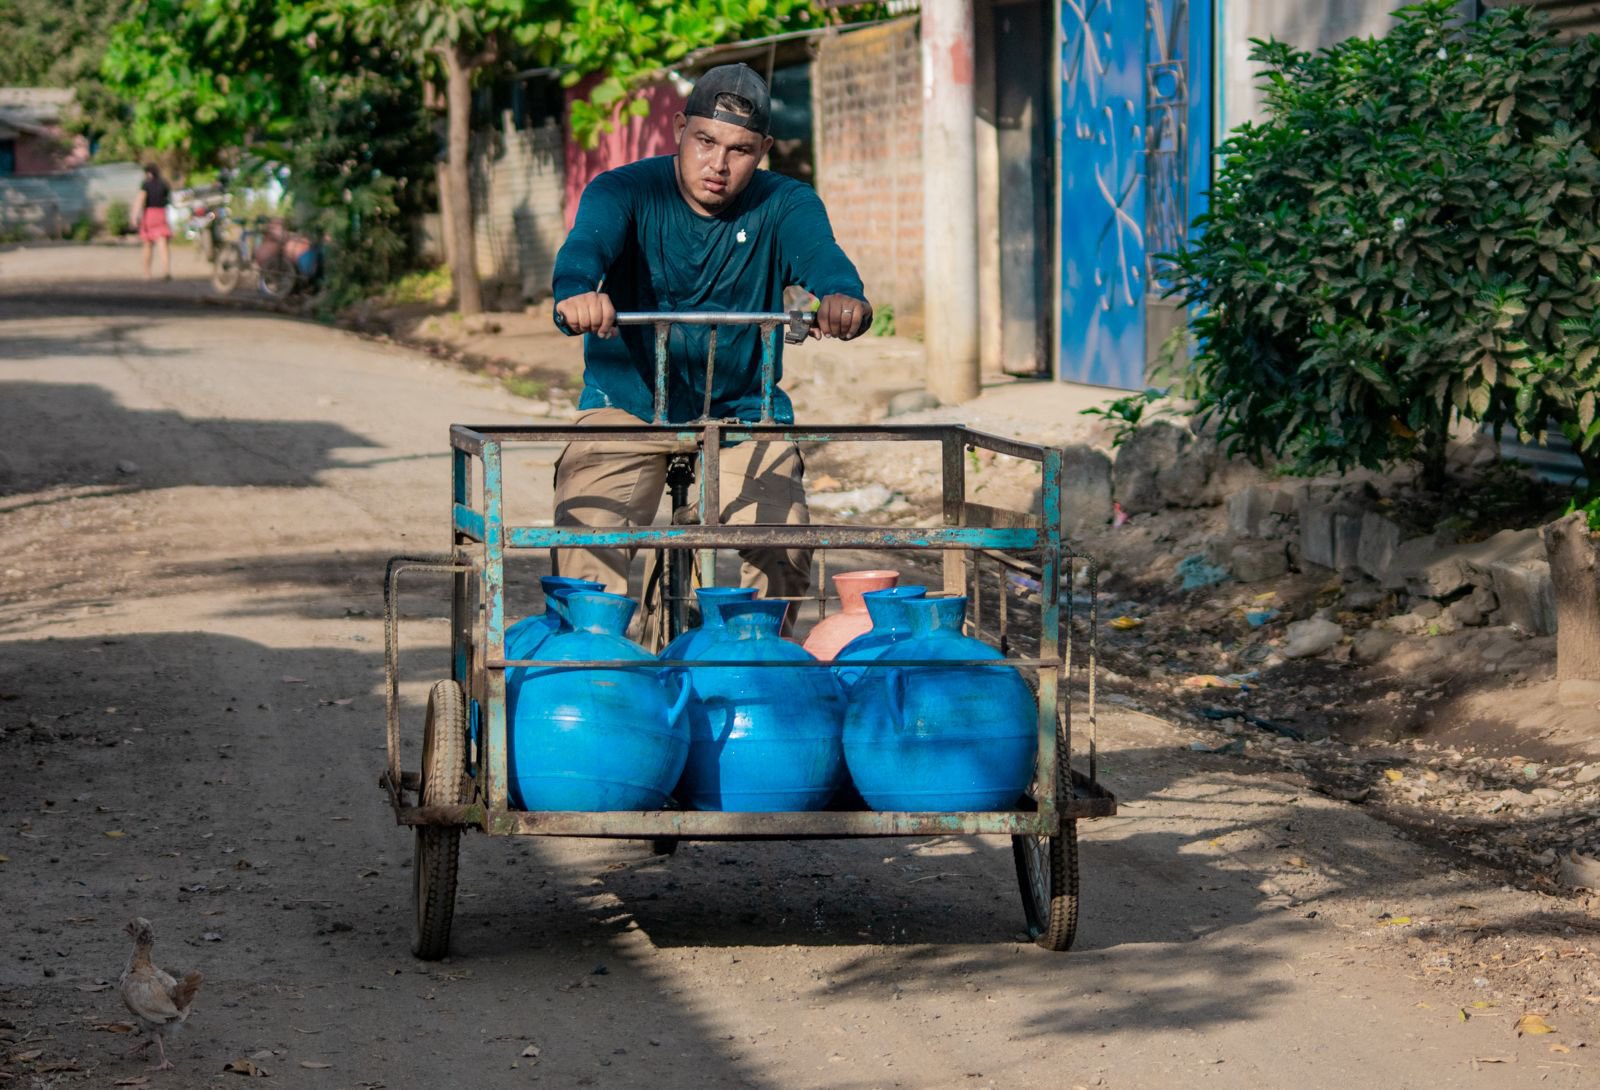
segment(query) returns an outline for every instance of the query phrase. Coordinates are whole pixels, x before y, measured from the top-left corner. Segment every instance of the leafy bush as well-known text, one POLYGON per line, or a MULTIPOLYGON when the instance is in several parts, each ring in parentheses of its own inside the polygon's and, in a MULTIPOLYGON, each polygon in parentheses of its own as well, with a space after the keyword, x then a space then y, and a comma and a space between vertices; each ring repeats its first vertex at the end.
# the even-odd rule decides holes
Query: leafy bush
POLYGON ((323 240, 327 248, 325 298, 331 308, 347 305, 377 290, 410 268, 416 257, 414 225, 428 203, 428 180, 437 144, 421 108, 420 91, 414 77, 402 72, 371 70, 319 80, 318 93, 308 97, 309 112, 298 124, 286 156, 289 167, 288 187, 296 226, 323 240))
POLYGON ((92 218, 84 216, 73 223, 68 233, 68 237, 73 241, 80 242, 86 242, 92 239, 96 232, 96 226, 92 218))
POLYGON ((1600 276, 1600 164, 1595 155, 1600 38, 1557 42, 1542 17, 1522 8, 1494 10, 1478 21, 1460 23, 1452 0, 1429 0, 1399 10, 1398 25, 1382 38, 1347 41, 1313 56, 1277 42, 1257 42, 1253 57, 1264 63, 1265 121, 1236 129, 1224 146, 1210 212, 1192 249, 1169 257, 1174 288, 1193 308, 1200 345, 1191 365, 1201 409, 1215 420, 1223 442, 1255 459, 1274 454, 1301 473, 1420 459, 1432 480, 1442 475, 1444 445, 1456 416, 1539 437, 1553 419, 1574 441, 1592 470, 1600 465, 1600 276))
POLYGON ((119 237, 128 233, 131 228, 130 217, 131 208, 127 202, 120 200, 114 200, 107 203, 105 215, 105 228, 107 233, 113 237, 119 237))

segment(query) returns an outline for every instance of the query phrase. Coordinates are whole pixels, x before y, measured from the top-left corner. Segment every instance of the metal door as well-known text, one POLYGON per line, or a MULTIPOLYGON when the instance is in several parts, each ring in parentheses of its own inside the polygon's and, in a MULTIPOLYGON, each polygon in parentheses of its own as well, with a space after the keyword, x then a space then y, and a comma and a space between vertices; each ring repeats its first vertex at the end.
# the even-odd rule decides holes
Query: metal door
POLYGON ((1185 243, 1189 223, 1201 212, 1209 176, 1211 136, 1211 0, 1063 0, 1060 7, 1061 101, 1059 124, 1060 168, 1060 378, 1126 389, 1140 388, 1163 335, 1160 272, 1152 258, 1185 243))

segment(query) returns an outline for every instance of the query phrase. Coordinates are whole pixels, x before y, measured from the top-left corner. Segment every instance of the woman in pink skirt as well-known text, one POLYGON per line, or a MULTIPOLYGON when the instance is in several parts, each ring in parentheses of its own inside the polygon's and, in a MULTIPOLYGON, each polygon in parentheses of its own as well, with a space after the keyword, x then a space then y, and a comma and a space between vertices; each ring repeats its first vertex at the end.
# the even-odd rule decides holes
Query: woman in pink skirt
POLYGON ((134 217, 143 246, 143 266, 146 280, 152 278, 152 249, 158 245, 161 255, 164 279, 171 280, 170 240, 172 233, 166 216, 171 193, 170 187, 154 164, 144 166, 144 178, 135 206, 134 217))

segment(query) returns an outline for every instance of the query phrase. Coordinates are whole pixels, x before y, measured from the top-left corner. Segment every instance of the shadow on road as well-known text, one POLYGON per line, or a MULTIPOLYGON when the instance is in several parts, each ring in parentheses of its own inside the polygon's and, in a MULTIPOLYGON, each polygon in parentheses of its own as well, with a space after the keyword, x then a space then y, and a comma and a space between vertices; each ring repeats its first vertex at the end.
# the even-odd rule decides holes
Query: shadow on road
POLYGON ((99 384, 7 383, 0 404, 0 512, 43 502, 37 499, 8 504, 2 497, 56 486, 112 485, 119 491, 142 491, 189 486, 236 487, 311 487, 323 470, 357 465, 334 457, 334 450, 375 447, 376 443, 342 426, 318 421, 249 420, 193 418, 166 409, 127 409, 99 384))

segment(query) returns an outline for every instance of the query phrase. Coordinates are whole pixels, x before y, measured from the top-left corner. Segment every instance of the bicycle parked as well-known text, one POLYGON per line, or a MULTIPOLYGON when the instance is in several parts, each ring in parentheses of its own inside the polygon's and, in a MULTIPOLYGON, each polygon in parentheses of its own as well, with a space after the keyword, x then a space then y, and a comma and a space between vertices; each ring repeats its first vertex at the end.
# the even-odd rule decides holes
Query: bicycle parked
POLYGON ((233 293, 248 273, 255 275, 258 291, 269 298, 282 300, 298 292, 312 292, 321 284, 323 270, 323 252, 320 243, 304 233, 289 230, 281 218, 259 217, 252 226, 242 229, 237 240, 222 244, 217 250, 213 265, 212 282, 214 289, 221 293, 233 293))

